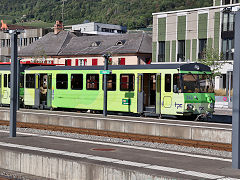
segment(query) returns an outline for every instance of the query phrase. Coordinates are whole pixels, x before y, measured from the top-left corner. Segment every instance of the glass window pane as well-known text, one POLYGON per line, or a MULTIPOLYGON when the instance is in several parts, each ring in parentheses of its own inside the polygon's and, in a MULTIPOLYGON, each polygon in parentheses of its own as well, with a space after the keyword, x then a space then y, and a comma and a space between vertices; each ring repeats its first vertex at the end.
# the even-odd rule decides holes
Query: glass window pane
POLYGON ((179 74, 174 74, 173 77, 173 81, 174 91, 175 89, 174 93, 181 93, 182 92, 180 84, 180 78, 179 74))
POLYGON ((165 77, 165 92, 171 92, 171 74, 166 74, 165 77))
POLYGON ((135 77, 133 74, 122 74, 120 77, 120 90, 123 91, 134 91, 134 87, 135 77))
POLYGON ((87 74, 86 78, 87 82, 86 87, 87 90, 99 90, 99 75, 97 74, 87 74))
POLYGON ((165 41, 160 41, 159 44, 159 56, 158 61, 160 62, 164 62, 165 60, 165 41))
POLYGON ((228 17, 228 13, 224 13, 223 16, 223 31, 227 31, 228 17))
POLYGON ((35 74, 26 74, 26 88, 35 88, 35 74))
POLYGON ((22 74, 20 74, 20 81, 19 88, 24 88, 24 75, 22 74))
POLYGON ((229 31, 233 31, 234 29, 234 14, 230 13, 229 16, 229 31))
POLYGON ((179 41, 178 42, 178 59, 177 57, 178 62, 184 62, 185 60, 185 41, 183 40, 179 41))
POLYGON ((74 90, 82 90, 83 88, 83 75, 81 74, 72 74, 71 77, 71 89, 74 90))
MULTIPOLYGON (((107 90, 111 91, 115 91, 116 89, 116 74, 110 74, 108 75, 107 76, 107 90)), ((102 88, 104 91, 104 75, 103 78, 103 82, 102 80, 103 83, 102 88)))
POLYGON ((68 89, 68 75, 66 74, 57 74, 56 77, 56 89, 68 89))
POLYGON ((4 87, 7 87, 7 81, 8 83, 7 78, 7 74, 4 74, 4 87))

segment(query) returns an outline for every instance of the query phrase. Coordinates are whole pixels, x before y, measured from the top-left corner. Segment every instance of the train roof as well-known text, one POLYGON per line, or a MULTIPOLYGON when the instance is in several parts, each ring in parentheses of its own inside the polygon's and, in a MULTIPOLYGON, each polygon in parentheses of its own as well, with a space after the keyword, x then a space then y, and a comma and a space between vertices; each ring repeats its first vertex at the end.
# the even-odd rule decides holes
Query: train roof
MULTIPOLYGON (((211 71, 210 67, 199 63, 163 63, 162 64, 158 64, 138 65, 109 65, 108 68, 110 70, 123 70, 128 69, 126 70, 135 69, 178 69, 182 71, 211 71)), ((36 67, 31 67, 26 70, 103 70, 104 68, 104 66, 34 66, 36 67)))
MULTIPOLYGON (((36 66, 52 66, 61 65, 59 64, 54 64, 38 63, 24 62, 20 62, 20 70, 22 73, 25 69, 36 66)), ((5 71, 10 71, 11 69, 11 62, 0 62, 0 70, 5 71)))

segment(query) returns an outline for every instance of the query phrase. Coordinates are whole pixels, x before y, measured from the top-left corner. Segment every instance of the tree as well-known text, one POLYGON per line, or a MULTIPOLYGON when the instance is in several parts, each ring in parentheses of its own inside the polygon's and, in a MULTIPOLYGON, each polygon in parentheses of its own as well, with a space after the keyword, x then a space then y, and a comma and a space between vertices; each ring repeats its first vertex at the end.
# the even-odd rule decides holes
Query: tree
POLYGON ((220 54, 219 55, 219 51, 213 48, 209 47, 207 47, 203 52, 203 57, 204 58, 196 60, 198 61, 198 62, 211 67, 213 74, 214 77, 220 75, 221 73, 219 71, 226 62, 227 61, 223 59, 223 57, 222 53, 220 54))

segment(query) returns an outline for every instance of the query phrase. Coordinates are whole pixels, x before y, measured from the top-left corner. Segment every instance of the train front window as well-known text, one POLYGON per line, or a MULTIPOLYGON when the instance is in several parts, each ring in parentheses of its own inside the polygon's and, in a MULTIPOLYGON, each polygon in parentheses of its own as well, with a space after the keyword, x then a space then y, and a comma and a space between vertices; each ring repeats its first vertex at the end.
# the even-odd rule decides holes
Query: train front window
POLYGON ((212 75, 202 74, 198 76, 200 77, 199 78, 200 92, 203 93, 213 93, 214 91, 212 80, 212 75))
POLYGON ((212 93, 213 91, 212 77, 211 75, 203 74, 182 74, 182 78, 183 90, 184 93, 212 93))

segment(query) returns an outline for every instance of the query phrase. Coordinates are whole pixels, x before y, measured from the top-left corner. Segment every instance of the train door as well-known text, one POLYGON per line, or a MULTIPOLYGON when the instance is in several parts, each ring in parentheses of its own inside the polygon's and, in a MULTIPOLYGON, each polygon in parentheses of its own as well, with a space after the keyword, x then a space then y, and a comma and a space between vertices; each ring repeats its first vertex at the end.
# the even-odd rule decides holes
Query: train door
POLYGON ((47 106, 48 108, 52 107, 52 74, 47 74, 47 106))
POLYGON ((143 112, 148 113, 155 113, 156 109, 156 74, 145 73, 143 74, 138 74, 138 112, 141 113, 143 112))
POLYGON ((40 106, 40 74, 36 74, 35 77, 35 83, 36 81, 35 88, 35 99, 34 106, 37 108, 41 107, 40 106))
POLYGON ((162 107, 161 110, 162 114, 170 114, 169 110, 170 112, 172 105, 172 75, 170 74, 165 74, 163 78, 164 78, 164 81, 162 83, 162 95, 161 99, 162 103, 162 107))

